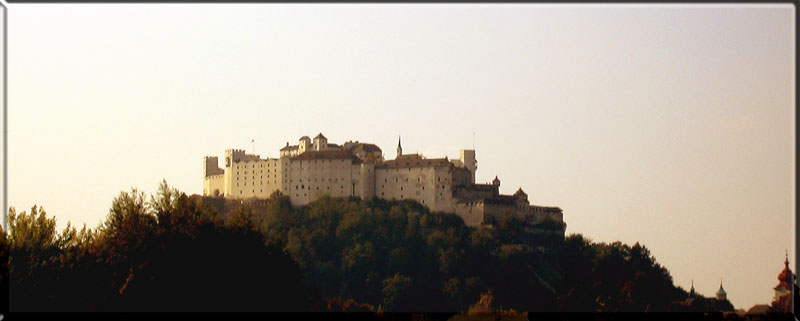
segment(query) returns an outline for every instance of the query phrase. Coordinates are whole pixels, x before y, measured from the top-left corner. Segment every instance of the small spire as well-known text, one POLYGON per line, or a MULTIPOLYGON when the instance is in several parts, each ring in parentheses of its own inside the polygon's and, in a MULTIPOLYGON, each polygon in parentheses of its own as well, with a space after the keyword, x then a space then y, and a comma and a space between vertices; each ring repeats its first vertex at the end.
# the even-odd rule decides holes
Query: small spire
POLYGON ((397 149, 397 154, 396 158, 399 158, 402 154, 401 139, 399 134, 398 136, 398 145, 396 151, 397 149))

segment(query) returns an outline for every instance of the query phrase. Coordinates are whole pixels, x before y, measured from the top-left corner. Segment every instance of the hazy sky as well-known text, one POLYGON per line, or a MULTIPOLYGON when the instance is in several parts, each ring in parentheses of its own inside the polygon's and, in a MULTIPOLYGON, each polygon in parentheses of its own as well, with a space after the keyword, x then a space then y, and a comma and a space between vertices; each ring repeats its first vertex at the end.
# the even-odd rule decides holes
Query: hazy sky
POLYGON ((676 284, 688 289, 693 278, 697 292, 713 297, 721 280, 736 309, 771 301, 786 249, 794 266, 795 174, 795 26, 793 5, 683 5, 397 4, 162 4, 57 4, 37 5, 11 4, 8 13, 8 204, 24 211, 38 203, 64 227, 67 222, 94 227, 104 219, 114 197, 133 186, 153 194, 162 179, 189 194, 202 192, 202 156, 221 156, 227 148, 255 149, 263 157, 277 157, 279 147, 321 132, 333 143, 355 140, 377 143, 391 159, 400 134, 405 151, 432 157, 457 157, 460 148, 472 148, 474 131, 479 182, 488 182, 499 175, 502 194, 524 188, 533 204, 562 207, 568 233, 580 233, 596 241, 642 242, 671 273, 676 284))

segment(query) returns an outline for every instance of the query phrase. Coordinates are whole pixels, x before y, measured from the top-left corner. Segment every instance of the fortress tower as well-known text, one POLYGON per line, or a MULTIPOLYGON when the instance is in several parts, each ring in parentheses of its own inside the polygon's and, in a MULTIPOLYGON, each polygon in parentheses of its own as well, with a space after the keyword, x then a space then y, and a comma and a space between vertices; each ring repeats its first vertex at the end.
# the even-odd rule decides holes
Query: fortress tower
POLYGON ((460 150, 460 160, 464 167, 470 171, 471 175, 471 183, 475 183, 476 174, 477 166, 477 161, 475 157, 475 150, 460 150))

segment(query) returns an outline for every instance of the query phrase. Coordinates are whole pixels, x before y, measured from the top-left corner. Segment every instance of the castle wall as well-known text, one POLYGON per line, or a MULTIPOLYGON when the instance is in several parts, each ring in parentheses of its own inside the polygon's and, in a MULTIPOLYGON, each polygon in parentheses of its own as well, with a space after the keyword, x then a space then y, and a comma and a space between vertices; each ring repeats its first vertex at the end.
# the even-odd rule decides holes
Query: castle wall
POLYGON ((516 210, 515 206, 492 204, 484 204, 484 213, 486 223, 492 224, 496 224, 502 217, 508 214, 514 215, 521 219, 525 219, 524 215, 522 215, 516 210))
POLYGON ((375 190, 376 182, 375 165, 372 163, 363 163, 359 165, 360 187, 360 191, 359 196, 364 200, 368 200, 375 196, 376 188, 375 190))
POLYGON ((254 155, 246 155, 256 157, 242 157, 239 162, 233 161, 231 168, 226 169, 226 181, 229 181, 230 186, 225 186, 229 190, 226 194, 226 197, 237 199, 242 199, 254 197, 261 198, 268 198, 275 191, 282 189, 282 165, 279 159, 262 159, 254 155))
POLYGON ((408 168, 379 168, 375 170, 375 196, 383 199, 392 200, 399 200, 412 199, 432 209, 436 206, 436 183, 437 179, 436 172, 434 167, 412 167, 408 168))
POLYGON ((443 166, 441 167, 435 167, 434 174, 435 179, 434 186, 435 190, 434 195, 434 206, 431 207, 431 210, 436 211, 448 212, 452 213, 455 212, 455 200, 453 197, 454 187, 452 179, 453 175, 453 170, 452 166, 443 166))
POLYGON ((360 168, 354 168, 352 159, 312 159, 292 160, 290 159, 288 163, 288 175, 289 183, 286 191, 292 201, 292 204, 297 206, 305 205, 318 198, 326 194, 332 197, 340 197, 359 196, 356 193, 359 189, 354 178, 354 173, 360 176, 360 168))
POLYGON ((213 175, 204 177, 204 189, 203 196, 222 196, 224 193, 224 174, 219 174, 217 175, 213 175))
POLYGON ((467 226, 475 227, 479 226, 484 223, 485 215, 484 202, 460 202, 455 204, 455 214, 461 217, 467 226))

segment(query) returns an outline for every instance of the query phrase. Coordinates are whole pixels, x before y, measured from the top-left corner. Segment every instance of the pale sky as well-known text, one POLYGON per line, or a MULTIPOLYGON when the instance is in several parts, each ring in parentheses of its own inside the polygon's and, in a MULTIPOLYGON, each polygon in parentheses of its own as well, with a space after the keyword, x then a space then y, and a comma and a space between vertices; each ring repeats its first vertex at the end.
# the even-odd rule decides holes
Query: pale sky
POLYGON ((729 298, 737 309, 770 303, 787 248, 794 267, 795 180, 795 24, 792 4, 713 4, 637 5, 485 4, 11 4, 8 9, 8 202, 21 211, 40 204, 59 224, 95 227, 104 219, 114 197, 134 186, 152 195, 162 179, 188 194, 202 193, 202 156, 221 156, 227 148, 255 149, 262 157, 276 157, 285 143, 322 132, 333 144, 354 140, 376 143, 392 159, 399 134, 405 151, 432 157, 458 157, 458 149, 471 149, 474 135, 479 183, 500 177, 502 194, 524 188, 533 204, 562 207, 568 233, 580 233, 598 242, 643 243, 672 274, 675 284, 688 289, 693 278, 697 292, 713 297, 722 279, 729 298))

